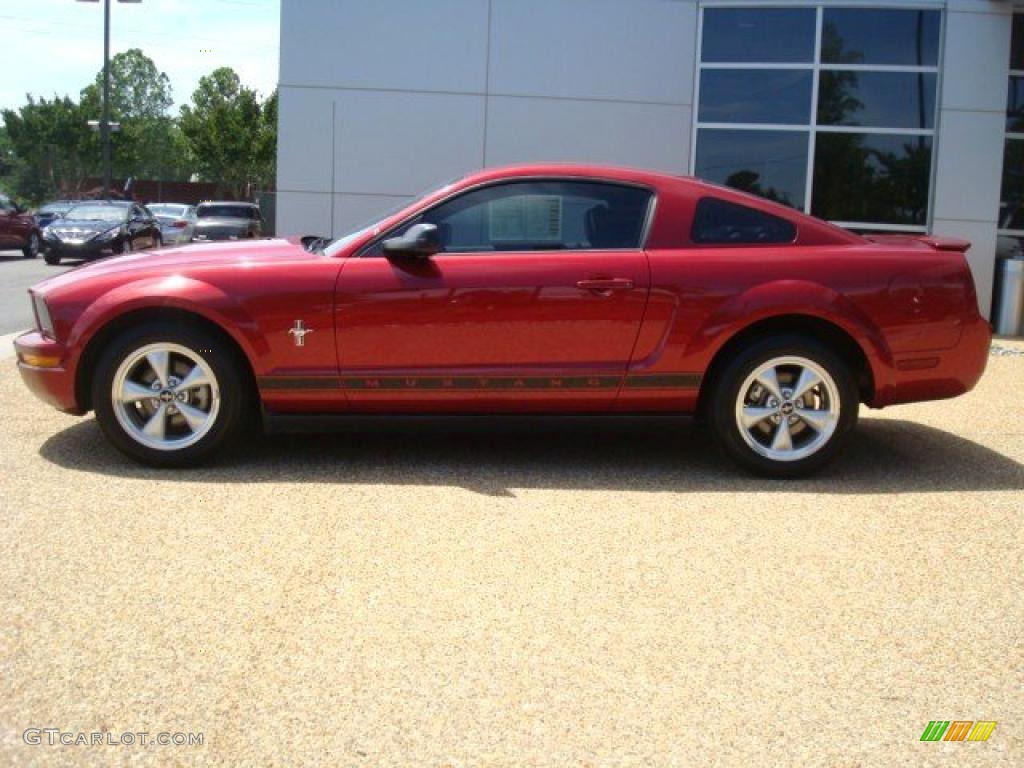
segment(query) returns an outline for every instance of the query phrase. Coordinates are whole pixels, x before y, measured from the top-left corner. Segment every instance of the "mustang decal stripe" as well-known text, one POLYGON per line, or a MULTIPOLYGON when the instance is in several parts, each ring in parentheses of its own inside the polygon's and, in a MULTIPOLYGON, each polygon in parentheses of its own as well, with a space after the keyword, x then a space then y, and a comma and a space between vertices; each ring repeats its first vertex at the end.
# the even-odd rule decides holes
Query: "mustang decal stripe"
POLYGON ((259 388, 270 390, 325 390, 340 389, 341 383, 337 377, 263 377, 258 379, 259 388))
POLYGON ((461 377, 389 377, 345 378, 343 382, 345 389, 371 390, 375 389, 488 390, 527 389, 533 390, 546 389, 587 389, 616 388, 622 379, 618 376, 568 377, 517 377, 497 376, 461 377))
POLYGON ((698 373, 681 373, 679 374, 638 374, 628 375, 625 381, 625 388, 665 388, 694 389, 699 387, 703 376, 698 373))
MULTIPOLYGON (((339 389, 368 391, 377 390, 471 390, 476 391, 533 390, 578 390, 615 389, 623 383, 623 376, 592 376, 408 376, 330 377, 264 377, 259 379, 259 388, 270 390, 324 390, 339 389)), ((628 388, 665 388, 694 389, 700 386, 701 375, 696 373, 676 374, 634 374, 625 377, 624 385, 628 388)))

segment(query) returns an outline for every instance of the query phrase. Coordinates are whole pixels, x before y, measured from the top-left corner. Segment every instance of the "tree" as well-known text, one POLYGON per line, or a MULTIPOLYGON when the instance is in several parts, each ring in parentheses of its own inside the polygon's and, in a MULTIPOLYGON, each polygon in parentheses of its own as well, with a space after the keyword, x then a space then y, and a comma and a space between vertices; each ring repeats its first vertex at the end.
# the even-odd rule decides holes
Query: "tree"
POLYGON ((263 189, 274 189, 276 184, 277 140, 278 116, 278 93, 276 89, 262 105, 261 109, 260 130, 256 148, 254 181, 263 189))
POLYGON ((181 130, 188 141, 201 178, 215 182, 225 191, 238 197, 244 196, 249 184, 259 181, 261 161, 265 159, 269 140, 262 120, 263 110, 255 91, 242 85, 238 76, 231 68, 220 68, 202 78, 192 97, 192 103, 182 107, 180 121, 181 130))
MULTIPOLYGON (((113 134, 113 176, 172 179, 187 178, 190 172, 189 159, 182 151, 183 143, 180 136, 175 136, 177 128, 168 112, 173 103, 173 93, 168 76, 157 68, 154 62, 139 49, 130 49, 111 58, 111 121, 121 123, 121 132, 113 134)), ((103 72, 99 71, 93 83, 81 91, 81 109, 93 120, 99 120, 102 116, 103 72)), ((100 135, 95 133, 91 143, 97 153, 101 152, 100 135)))
POLYGON ((39 202, 48 197, 59 195, 74 195, 81 191, 82 183, 86 177, 97 174, 98 168, 98 155, 90 149, 91 134, 80 106, 67 96, 46 100, 28 96, 28 103, 18 110, 3 110, 2 115, 8 139, 15 156, 11 173, 11 191, 21 199, 31 202, 39 202))

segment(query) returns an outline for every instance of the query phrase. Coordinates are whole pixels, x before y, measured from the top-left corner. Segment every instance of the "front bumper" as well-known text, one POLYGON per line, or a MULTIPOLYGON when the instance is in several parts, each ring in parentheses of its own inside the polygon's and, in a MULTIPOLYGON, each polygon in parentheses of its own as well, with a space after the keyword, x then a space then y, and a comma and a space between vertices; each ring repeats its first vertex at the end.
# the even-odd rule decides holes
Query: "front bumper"
POLYGON ((74 375, 67 365, 67 354, 63 345, 37 331, 31 331, 20 336, 14 341, 18 368, 23 380, 30 391, 44 402, 64 412, 79 415, 85 412, 76 399, 74 375))
POLYGON ((50 253, 57 254, 64 258, 93 259, 112 254, 115 241, 109 241, 101 243, 90 241, 79 243, 71 243, 63 241, 49 239, 44 241, 44 249, 50 253))

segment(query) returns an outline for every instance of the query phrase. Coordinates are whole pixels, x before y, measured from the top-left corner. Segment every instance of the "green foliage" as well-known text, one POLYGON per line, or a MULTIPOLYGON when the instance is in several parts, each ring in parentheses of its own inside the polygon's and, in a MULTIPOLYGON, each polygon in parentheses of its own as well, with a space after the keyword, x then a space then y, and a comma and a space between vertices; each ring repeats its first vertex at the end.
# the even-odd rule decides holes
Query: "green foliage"
MULTIPOLYGON (((169 79, 140 49, 130 49, 111 58, 111 122, 121 123, 121 130, 112 136, 113 177, 133 176, 140 178, 187 179, 190 171, 188 154, 179 151, 183 146, 180 136, 175 136, 177 128, 168 111, 173 104, 173 94, 169 79)), ((81 107, 92 119, 99 120, 102 116, 103 73, 101 69, 92 83, 81 91, 81 107)), ((101 137, 95 132, 92 141, 92 150, 101 156, 101 137)))
POLYGON ((9 143, 14 153, 9 179, 10 192, 21 201, 37 203, 48 197, 78 193, 85 178, 96 174, 99 169, 99 158, 90 148, 90 132, 80 106, 68 97, 36 100, 30 95, 27 104, 17 110, 3 110, 2 115, 9 143))
MULTIPOLYGON (((112 175, 117 178, 188 180, 194 173, 222 185, 224 191, 241 197, 252 189, 273 187, 276 172, 277 92, 261 103, 256 92, 244 86, 231 68, 219 69, 201 79, 189 105, 182 108, 180 119, 169 115, 174 97, 169 79, 140 49, 132 49, 111 58, 111 121, 121 123, 121 132, 112 134, 112 175)), ((92 83, 82 89, 78 102, 67 96, 50 99, 27 96, 27 103, 16 110, 3 110, 0 128, 0 189, 28 204, 37 204, 49 198, 81 195, 85 178, 102 176, 102 147, 99 133, 88 126, 88 121, 102 119, 103 71, 98 72, 92 83)))
POLYGON ((201 79, 190 104, 181 107, 180 128, 189 142, 201 179, 219 183, 223 190, 236 196, 244 196, 251 187, 272 183, 276 145, 277 93, 261 105, 255 90, 245 87, 232 69, 224 67, 201 79))

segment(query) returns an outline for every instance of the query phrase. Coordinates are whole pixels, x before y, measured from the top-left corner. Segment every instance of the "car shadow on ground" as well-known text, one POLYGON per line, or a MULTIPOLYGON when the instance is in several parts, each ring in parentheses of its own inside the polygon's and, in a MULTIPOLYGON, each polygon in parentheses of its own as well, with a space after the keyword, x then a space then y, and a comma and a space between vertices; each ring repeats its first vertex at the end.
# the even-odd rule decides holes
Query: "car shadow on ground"
POLYGON ((770 481, 743 473, 712 449, 707 431, 687 420, 505 422, 480 420, 354 425, 320 435, 280 435, 251 440, 210 466, 173 471, 140 467, 118 453, 106 442, 95 420, 90 418, 49 438, 40 448, 41 457, 63 468, 127 478, 246 484, 280 482, 452 486, 491 496, 510 496, 512 488, 670 492, 784 492, 833 494, 1011 490, 1024 489, 1024 464, 963 437, 914 422, 888 419, 862 419, 841 456, 820 474, 800 480, 770 481))

